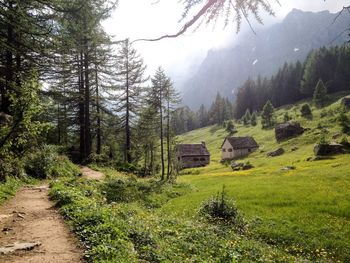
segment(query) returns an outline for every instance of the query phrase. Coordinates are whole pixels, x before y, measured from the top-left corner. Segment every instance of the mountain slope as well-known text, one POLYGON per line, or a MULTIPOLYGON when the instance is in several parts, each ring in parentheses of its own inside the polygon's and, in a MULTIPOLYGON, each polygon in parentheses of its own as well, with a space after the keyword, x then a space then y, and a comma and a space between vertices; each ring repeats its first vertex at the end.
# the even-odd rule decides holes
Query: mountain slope
POLYGON ((349 175, 350 163, 350 154, 344 154, 321 160, 310 161, 309 157, 314 157, 313 148, 315 143, 322 137, 319 125, 322 125, 327 132, 326 141, 339 141, 343 138, 331 139, 341 129, 336 120, 340 107, 340 97, 345 94, 333 96, 334 103, 323 109, 313 109, 313 120, 308 120, 300 117, 300 109, 303 102, 279 109, 276 113, 279 122, 283 119, 283 115, 287 111, 294 121, 299 121, 303 127, 308 129, 302 136, 279 143, 275 141, 274 130, 262 130, 260 123, 254 127, 236 124, 238 132, 235 136, 253 136, 260 146, 259 150, 244 159, 236 162, 250 162, 255 168, 245 171, 233 172, 230 166, 220 163, 221 155, 220 147, 227 134, 222 127, 214 126, 201 129, 179 136, 179 140, 183 143, 198 143, 205 140, 212 159, 211 164, 206 167, 184 170, 178 180, 182 183, 189 183, 195 187, 196 191, 174 199, 162 208, 161 214, 175 213, 189 217, 193 217, 201 203, 212 195, 217 194, 225 186, 227 197, 235 199, 238 207, 251 222, 250 227, 251 235, 259 239, 283 248, 290 253, 300 253, 308 258, 310 262, 349 262, 350 256, 348 252, 350 248, 350 202, 349 195, 350 179, 349 175), (267 152, 274 150, 282 146, 286 152, 281 156, 272 158, 266 156, 267 152), (288 166, 293 166, 293 170, 283 169, 288 166))
POLYGON ((282 22, 259 32, 255 36, 251 33, 246 35, 238 45, 230 48, 218 50, 212 50, 208 52, 207 56, 194 76, 185 83, 182 89, 184 90, 183 95, 184 103, 194 108, 198 108, 202 104, 209 105, 218 91, 227 96, 231 96, 240 84, 241 85, 248 77, 255 78, 259 75, 269 76, 275 73, 284 62, 294 62, 298 60, 303 61, 311 50, 324 46, 336 45, 344 43, 347 39, 347 34, 343 31, 350 26, 350 15, 342 15, 336 19, 337 15, 326 11, 315 13, 293 9, 282 22))

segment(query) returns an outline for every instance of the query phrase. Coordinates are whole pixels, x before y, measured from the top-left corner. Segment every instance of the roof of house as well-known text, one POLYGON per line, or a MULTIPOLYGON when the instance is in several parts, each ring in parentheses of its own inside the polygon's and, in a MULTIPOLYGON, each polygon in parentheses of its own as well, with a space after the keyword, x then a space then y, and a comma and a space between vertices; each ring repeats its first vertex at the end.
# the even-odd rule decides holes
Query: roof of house
POLYGON ((179 156, 210 156, 210 154, 205 145, 203 144, 179 144, 176 146, 176 150, 179 156))
POLYGON ((233 148, 234 149, 244 149, 255 148, 259 147, 257 143, 254 139, 253 137, 248 136, 246 137, 227 137, 224 141, 221 147, 221 149, 227 139, 233 148))

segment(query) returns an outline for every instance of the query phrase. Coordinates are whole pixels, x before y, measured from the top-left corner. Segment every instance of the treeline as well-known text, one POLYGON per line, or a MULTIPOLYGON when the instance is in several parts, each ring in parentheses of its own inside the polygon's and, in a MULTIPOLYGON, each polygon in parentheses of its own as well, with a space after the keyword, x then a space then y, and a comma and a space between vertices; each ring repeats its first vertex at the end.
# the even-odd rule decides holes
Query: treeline
POLYGON ((305 62, 286 63, 280 68, 276 74, 269 78, 258 76, 257 80, 249 79, 237 90, 235 101, 232 102, 218 93, 209 110, 203 104, 198 111, 193 111, 188 107, 181 107, 175 111, 173 120, 176 134, 181 134, 196 129, 216 124, 221 125, 227 120, 234 119, 242 119, 248 111, 252 113, 261 111, 268 101, 275 107, 279 107, 285 105, 294 103, 300 100, 313 97, 318 82, 322 80, 326 87, 328 93, 350 90, 350 46, 347 44, 340 47, 323 48, 310 52, 305 62))
POLYGON ((114 0, 87 0, 69 1, 55 0, 29 1, 7 0, 0 4, 0 48, 0 158, 0 173, 10 173, 1 169, 9 166, 18 167, 26 152, 35 151, 39 145, 52 144, 64 146, 68 155, 77 162, 110 162, 128 169, 142 170, 143 175, 154 174, 160 171, 162 179, 171 175, 173 171, 173 147, 172 114, 179 100, 171 81, 160 67, 151 79, 145 73, 146 65, 128 40, 115 41, 103 31, 102 22, 110 16, 118 1, 114 0), (39 83, 46 83, 44 87, 39 83))
POLYGON ((229 99, 222 96, 218 93, 214 101, 208 110, 203 104, 197 112, 192 111, 189 107, 185 106, 179 108, 175 110, 172 120, 175 134, 180 134, 185 133, 192 130, 204 127, 211 125, 222 125, 225 121, 233 118, 234 114, 234 108, 232 102, 229 101, 229 99))
POLYGON ((309 98, 313 96, 317 83, 321 79, 325 84, 329 93, 350 90, 350 48, 348 44, 340 47, 322 48, 311 52, 304 63, 299 62, 287 64, 286 62, 283 67, 279 69, 277 74, 268 79, 259 76, 256 80, 248 79, 238 90, 235 103, 234 117, 238 119, 242 117, 248 108, 252 112, 257 111, 261 111, 266 102, 269 101, 276 107, 294 103, 302 99, 309 98))

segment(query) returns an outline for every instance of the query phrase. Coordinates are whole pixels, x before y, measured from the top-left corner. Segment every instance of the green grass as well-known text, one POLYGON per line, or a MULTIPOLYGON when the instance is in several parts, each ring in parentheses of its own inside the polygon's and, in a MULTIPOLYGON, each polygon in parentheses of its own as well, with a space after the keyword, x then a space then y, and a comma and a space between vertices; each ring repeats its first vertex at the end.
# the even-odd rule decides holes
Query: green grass
POLYGON ((255 166, 252 170, 235 172, 228 166, 220 163, 221 156, 220 147, 226 134, 223 128, 215 126, 197 130, 181 136, 179 140, 190 143, 205 141, 212 155, 212 163, 207 167, 184 170, 176 184, 161 183, 151 179, 138 179, 133 176, 107 168, 93 167, 105 173, 107 179, 101 182, 91 181, 81 178, 60 178, 52 184, 51 196, 60 208, 60 212, 64 215, 85 246, 86 250, 85 259, 89 262, 283 262, 350 262, 350 256, 350 171, 350 155, 341 155, 318 161, 307 161, 313 154, 313 146, 321 137, 318 125, 326 127, 328 140, 341 129, 335 121, 339 110, 339 102, 335 101, 324 110, 314 109, 314 118, 311 122, 298 116, 301 104, 284 108, 277 111, 277 117, 280 121, 286 109, 293 118, 309 129, 304 135, 279 144, 275 140, 273 130, 262 130, 259 125, 255 127, 245 127, 238 124, 238 136, 252 135, 260 145, 260 149, 245 159, 255 166), (245 229, 242 233, 230 225, 211 221, 198 212, 205 202, 222 190, 224 184, 228 197, 234 199, 245 229), (284 155, 274 158, 267 158, 266 153, 281 146, 287 151, 284 155), (295 166, 296 170, 286 171, 280 170, 286 166, 295 166), (291 147, 298 147, 297 151, 291 151, 291 147))
POLYGON ((332 141, 332 136, 341 130, 336 120, 340 108, 338 100, 324 109, 313 109, 314 117, 312 121, 299 117, 301 104, 277 110, 276 114, 279 121, 287 109, 292 119, 300 122, 304 128, 310 128, 304 135, 279 144, 275 141, 274 130, 262 130, 260 125, 253 127, 247 127, 237 124, 238 133, 234 136, 253 136, 260 146, 259 150, 245 159, 254 165, 254 169, 247 171, 233 172, 230 167, 220 164, 221 155, 220 148, 226 133, 222 128, 215 126, 194 131, 181 136, 178 140, 189 143, 205 141, 212 156, 212 161, 209 166, 196 169, 185 170, 183 175, 177 181, 193 185, 198 190, 180 197, 173 199, 160 209, 159 213, 172 214, 186 218, 190 218, 195 215, 201 202, 219 191, 225 185, 229 195, 235 199, 239 208, 251 222, 251 235, 255 238, 282 248, 292 253, 307 254, 316 256, 321 253, 347 263, 350 259, 350 155, 339 155, 327 160, 317 161, 307 161, 308 157, 313 157, 313 146, 321 137, 318 127, 319 123, 327 129, 327 140, 332 141), (287 153, 279 157, 271 158, 266 157, 266 152, 277 149, 282 146, 287 153), (293 165, 296 170, 282 172, 281 168, 293 165), (290 151, 293 146, 299 147, 295 152, 290 151))
POLYGON ((26 177, 19 179, 20 178, 10 177, 11 176, 7 177, 5 182, 0 183, 0 206, 2 205, 8 200, 14 196, 19 188, 27 184, 33 184, 37 183, 37 180, 30 178, 26 177))

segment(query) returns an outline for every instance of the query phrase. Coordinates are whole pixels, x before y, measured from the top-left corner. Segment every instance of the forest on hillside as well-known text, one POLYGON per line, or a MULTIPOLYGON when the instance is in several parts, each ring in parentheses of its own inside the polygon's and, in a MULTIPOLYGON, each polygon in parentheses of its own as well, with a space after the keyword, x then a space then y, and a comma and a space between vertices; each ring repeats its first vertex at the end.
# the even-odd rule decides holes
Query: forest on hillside
POLYGON ((1 121, 0 140, 1 173, 3 180, 7 174, 22 174, 25 169, 23 161, 25 156, 46 145, 55 145, 62 146, 66 155, 75 162, 88 163, 99 160, 112 161, 127 168, 142 163, 143 175, 155 174, 160 171, 162 179, 169 177, 173 170, 172 164, 174 137, 174 111, 180 100, 171 80, 161 67, 151 76, 147 76, 145 63, 133 46, 133 41, 158 41, 164 38, 175 38, 197 23, 204 20, 209 23, 214 23, 217 18, 233 18, 238 32, 243 19, 251 12, 253 19, 261 22, 260 13, 264 12, 273 15, 272 9, 266 0, 253 3, 220 1, 197 1, 187 0, 183 2, 185 24, 177 34, 165 35, 155 39, 141 39, 133 40, 113 38, 106 33, 102 25, 119 5, 117 0, 82 1, 48 0, 33 0, 27 1, 7 0, 1 2, 0 9, 1 39, 0 64, 1 121), (191 18, 194 8, 197 15, 191 18), (227 11, 226 15, 221 14, 223 10, 227 11))
POLYGON ((198 111, 194 112, 188 107, 182 107, 177 109, 174 114, 174 121, 177 134, 181 134, 196 129, 212 125, 222 125, 224 122, 232 119, 241 120, 247 111, 251 113, 257 112, 261 112, 266 102, 270 101, 275 108, 295 103, 304 99, 312 99, 318 82, 322 80, 326 87, 329 94, 350 90, 350 49, 349 44, 343 44, 345 45, 328 48, 323 48, 312 51, 304 62, 286 63, 273 75, 270 78, 259 76, 256 80, 248 78, 243 85, 239 87, 233 99, 223 97, 219 92, 208 109, 202 104, 198 111))

